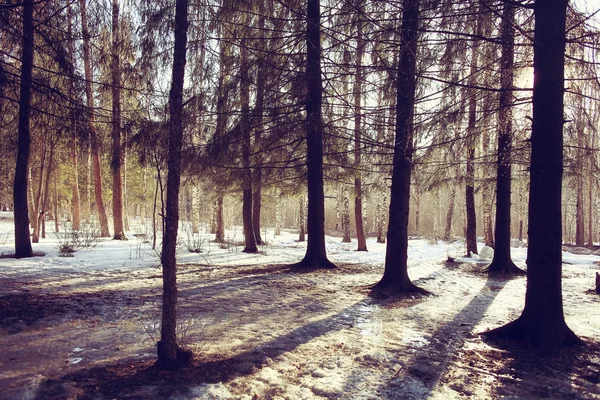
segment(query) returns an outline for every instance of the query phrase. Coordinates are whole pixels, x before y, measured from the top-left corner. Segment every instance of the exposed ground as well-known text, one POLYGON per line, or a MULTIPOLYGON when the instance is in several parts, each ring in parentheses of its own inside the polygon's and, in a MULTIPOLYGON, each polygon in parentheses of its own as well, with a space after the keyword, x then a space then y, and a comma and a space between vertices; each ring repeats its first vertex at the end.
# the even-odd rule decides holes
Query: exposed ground
MULTIPOLYGON (((271 232, 261 255, 247 255, 237 246, 220 247, 201 239, 202 254, 180 251, 179 281, 181 341, 197 353, 194 367, 177 373, 160 372, 153 368, 159 317, 161 279, 157 256, 143 240, 132 237, 128 242, 102 241, 93 249, 76 251, 73 257, 59 257, 55 235, 33 248, 48 253, 44 256, 25 260, 0 258, 0 399, 310 399, 335 398, 362 399, 562 398, 600 399, 600 295, 586 291, 593 288, 599 255, 565 253, 563 279, 566 321, 587 345, 566 349, 555 356, 535 353, 517 347, 500 349, 482 341, 478 333, 517 318, 524 303, 525 277, 510 280, 490 279, 481 273, 486 261, 457 258, 458 263, 446 263, 448 256, 457 257, 463 252, 462 244, 410 240, 409 276, 433 296, 391 301, 369 298, 367 289, 382 276, 385 246, 369 240, 369 253, 354 252, 355 244, 342 244, 338 238, 328 238, 328 251, 339 270, 298 273, 285 266, 301 259, 306 244, 293 241, 297 236, 289 231, 275 238, 271 232)), ((2 239, 10 224, 0 224, 0 253, 13 252, 12 238, 2 239)), ((517 264, 524 268, 525 248, 512 249, 517 264)))

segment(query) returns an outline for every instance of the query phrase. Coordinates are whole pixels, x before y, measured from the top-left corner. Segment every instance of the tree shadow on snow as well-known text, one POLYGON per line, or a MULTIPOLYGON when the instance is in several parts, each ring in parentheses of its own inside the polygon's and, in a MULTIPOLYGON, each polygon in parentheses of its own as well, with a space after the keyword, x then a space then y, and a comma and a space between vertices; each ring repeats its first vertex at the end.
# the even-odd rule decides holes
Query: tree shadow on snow
POLYGON ((428 338, 428 343, 422 347, 417 348, 414 356, 410 362, 399 370, 397 374, 378 391, 384 399, 397 399, 418 394, 418 398, 428 398, 435 389, 437 385, 449 382, 442 382, 444 375, 469 337, 473 337, 472 329, 482 318, 488 308, 508 281, 488 277, 484 286, 458 314, 450 321, 443 325, 428 338))
POLYGON ((216 356, 210 359, 201 359, 195 362, 193 367, 175 372, 165 372, 157 370, 153 365, 153 361, 144 361, 124 362, 117 364, 76 371, 57 379, 46 380, 37 391, 35 398, 47 400, 75 397, 80 399, 113 398, 126 399, 169 398, 170 396, 190 394, 192 388, 208 383, 228 382, 238 377, 250 375, 265 365, 268 361, 293 350, 299 346, 328 333, 352 327, 368 313, 373 303, 371 299, 365 298, 334 315, 309 323, 254 348, 231 357, 223 358, 216 356))
POLYGON ((583 338, 582 345, 565 347, 554 353, 544 353, 526 346, 522 343, 491 340, 484 340, 488 345, 499 348, 483 352, 484 357, 470 357, 469 351, 465 353, 475 368, 485 369, 496 378, 497 382, 494 389, 496 396, 525 396, 529 398, 556 398, 585 399, 600 396, 600 343, 592 340, 583 338))

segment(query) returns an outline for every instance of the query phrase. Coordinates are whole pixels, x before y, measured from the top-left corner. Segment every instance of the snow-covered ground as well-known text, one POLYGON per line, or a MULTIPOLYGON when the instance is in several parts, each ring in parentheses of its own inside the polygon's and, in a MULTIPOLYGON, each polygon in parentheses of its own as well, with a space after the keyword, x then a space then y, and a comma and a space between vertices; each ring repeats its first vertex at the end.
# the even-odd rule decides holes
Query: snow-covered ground
MULTIPOLYGON (((368 239, 369 252, 354 252, 356 243, 344 244, 339 238, 327 237, 328 256, 339 268, 333 271, 296 272, 286 266, 303 258, 306 244, 297 242, 297 234, 286 230, 279 237, 267 230, 268 245, 261 247, 261 254, 244 254, 240 244, 221 246, 201 237, 201 254, 186 251, 187 234, 183 232, 178 258, 180 342, 197 352, 194 367, 177 373, 164 373, 151 368, 155 355, 154 342, 158 336, 161 272, 157 253, 148 242, 131 234, 128 241, 101 240, 94 248, 77 250, 72 257, 60 257, 55 233, 33 246, 47 255, 28 259, 0 258, 0 399, 8 399, 240 399, 338 399, 600 398, 600 340, 599 295, 587 291, 593 287, 600 256, 564 253, 563 286, 566 322, 589 346, 566 350, 557 356, 502 350, 483 342, 478 333, 510 321, 519 315, 524 303, 526 278, 507 280, 488 278, 481 272, 488 261, 479 258, 463 259, 463 243, 432 242, 422 238, 409 241, 409 274, 415 283, 431 292, 431 296, 392 302, 370 298, 368 288, 382 276, 385 245, 368 239), (448 256, 457 257, 458 264, 445 264, 448 256)), ((0 214, 0 253, 14 252, 11 220, 0 214)), ((525 267, 526 248, 518 247, 511 252, 518 266, 525 267)), ((229 238, 241 240, 240 228, 228 233, 229 238)))

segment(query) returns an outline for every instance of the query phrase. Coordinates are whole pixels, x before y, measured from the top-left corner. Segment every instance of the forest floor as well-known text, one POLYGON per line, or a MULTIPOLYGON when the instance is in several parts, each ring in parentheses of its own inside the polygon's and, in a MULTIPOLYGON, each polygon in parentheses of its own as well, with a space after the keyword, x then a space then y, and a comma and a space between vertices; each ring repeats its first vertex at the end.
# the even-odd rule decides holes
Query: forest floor
MULTIPOLYGON (((193 367, 177 372, 160 372, 153 367, 160 315, 161 277, 157 253, 144 240, 131 234, 128 241, 101 240, 94 248, 77 250, 72 257, 59 257, 56 234, 33 246, 46 255, 29 259, 0 258, 0 399, 324 399, 430 399, 499 398, 600 399, 600 296, 591 291, 600 258, 581 248, 564 255, 563 286, 566 321, 586 345, 567 348, 556 354, 540 354, 516 346, 499 348, 482 340, 479 333, 516 319, 523 307, 526 281, 524 276, 508 280, 489 278, 482 272, 489 260, 460 258, 465 244, 413 239, 409 245, 409 274, 415 283, 433 295, 393 301, 369 297, 369 287, 382 276, 385 246, 368 239, 369 253, 354 251, 356 243, 341 243, 339 238, 328 237, 328 256, 340 268, 329 271, 297 272, 287 266, 303 257, 306 243, 295 242, 297 234, 287 231, 276 237, 270 230, 260 254, 244 254, 240 245, 219 246, 204 239, 195 240, 202 253, 188 253, 184 232, 178 258, 180 342, 197 353, 193 367), (455 263, 447 263, 448 256, 457 257, 455 263)), ((10 222, 0 218, 0 253, 14 252, 10 222)), ((515 247, 512 254, 517 264, 525 269, 526 248, 515 247)))

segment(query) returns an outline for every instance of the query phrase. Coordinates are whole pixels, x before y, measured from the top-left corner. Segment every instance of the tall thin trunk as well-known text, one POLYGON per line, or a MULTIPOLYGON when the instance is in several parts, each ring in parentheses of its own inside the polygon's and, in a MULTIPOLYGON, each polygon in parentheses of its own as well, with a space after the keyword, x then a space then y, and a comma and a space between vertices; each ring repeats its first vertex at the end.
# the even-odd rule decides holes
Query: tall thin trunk
POLYGON ((385 207, 386 199, 385 195, 381 196, 378 196, 378 200, 376 208, 377 208, 377 243, 385 243, 386 241, 385 229, 386 215, 386 209, 385 207))
POLYGON ((200 216, 199 209, 199 197, 200 195, 198 186, 196 184, 192 183, 190 191, 191 191, 190 200, 191 215, 190 216, 192 227, 192 233, 199 233, 199 220, 200 216))
POLYGON ((224 243, 225 239, 224 226, 223 214, 224 192, 218 192, 216 202, 216 225, 215 242, 220 243, 224 243))
POLYGON ((176 3, 174 33, 175 32, 172 81, 169 97, 170 118, 169 125, 169 146, 167 188, 166 229, 163 235, 163 241, 161 258, 163 269, 163 293, 161 335, 161 340, 157 343, 158 367, 165 370, 174 370, 190 365, 192 357, 191 353, 183 352, 177 344, 176 333, 177 288, 176 271, 176 250, 179 216, 179 195, 182 157, 183 125, 183 95, 186 55, 188 20, 188 0, 177 0, 176 3), (186 358, 183 354, 189 354, 186 358))
POLYGON ((301 195, 299 201, 299 242, 304 242, 305 240, 306 225, 305 206, 304 195, 301 195))
POLYGON ((433 234, 436 244, 439 237, 440 238, 439 226, 440 214, 440 199, 439 188, 436 187, 434 190, 435 191, 434 196, 434 213, 433 217, 434 219, 433 230, 433 234))
POLYGON ((118 0, 112 0, 112 38, 111 61, 112 122, 111 126, 112 146, 112 154, 111 169, 113 181, 112 203, 113 219, 114 239, 118 240, 122 240, 126 239, 124 231, 123 214, 123 193, 122 170, 121 118, 120 89, 121 83, 120 74, 120 44, 119 13, 119 4, 118 0))
POLYGON ((421 194, 418 190, 415 196, 415 234, 418 236, 420 233, 420 218, 421 198, 421 194))
POLYGON ((350 218, 349 203, 347 187, 343 189, 342 210, 342 214, 341 216, 342 220, 342 224, 343 236, 342 242, 347 243, 351 243, 350 224, 350 218))
POLYGON ((80 6, 83 43, 83 56, 86 86, 85 87, 88 112, 90 117, 89 126, 90 131, 91 153, 93 170, 95 203, 100 225, 100 237, 110 237, 107 217, 103 199, 103 194, 99 150, 99 141, 95 125, 95 110, 92 84, 93 80, 90 49, 90 37, 87 25, 86 0, 79 0, 80 6))
MULTIPOLYGON (((265 59, 268 53, 260 53, 257 63, 256 92, 256 98, 254 112, 255 156, 255 164, 253 172, 253 180, 252 219, 255 239, 257 245, 263 245, 264 242, 261 236, 261 217, 262 195, 262 182, 263 178, 262 163, 262 153, 260 149, 264 127, 264 105, 266 72, 266 66, 265 59)), ((259 0, 258 21, 258 35, 262 43, 268 42, 264 35, 265 27, 265 0, 259 0)))
MULTIPOLYGON (((471 60, 468 83, 470 87, 467 89, 468 103, 467 142, 467 154, 465 184, 466 226, 466 254, 469 258, 473 254, 478 254, 476 233, 475 188, 475 149, 477 126, 477 100, 478 92, 475 88, 477 82, 479 47, 479 41, 474 41, 472 49, 471 60)), ((477 35, 482 35, 482 22, 479 17, 475 23, 474 33, 477 35)))
POLYGON ((48 166, 47 167, 43 193, 40 216, 41 220, 41 237, 46 238, 45 224, 46 218, 46 214, 48 209, 48 205, 50 194, 50 182, 51 174, 53 169, 55 146, 55 142, 51 141, 50 145, 48 166))
POLYGON ((54 217, 55 233, 59 233, 59 216, 58 212, 59 208, 58 205, 59 201, 58 190, 57 180, 57 176, 59 172, 59 167, 58 164, 54 171, 53 177, 54 195, 54 217))
POLYGON ((72 183, 71 187, 72 191, 72 229, 76 231, 80 230, 80 202, 79 189, 78 168, 77 145, 77 140, 75 135, 73 133, 72 137, 71 160, 73 167, 74 171, 72 183))
POLYGON ((454 211, 455 204, 456 188, 455 184, 451 186, 451 191, 449 195, 448 207, 446 215, 445 223, 445 227, 443 239, 448 241, 451 237, 452 231, 452 223, 454 211))
POLYGON ((282 221, 282 212, 281 207, 282 209, 281 198, 281 192, 279 188, 276 190, 275 219, 275 236, 277 236, 281 235, 282 221))
POLYGON ((39 222, 42 197, 42 192, 44 177, 44 173, 46 166, 46 159, 48 136, 48 128, 44 129, 43 141, 42 146, 40 150, 40 172, 39 170, 37 189, 35 193, 34 204, 34 213, 30 216, 32 217, 31 224, 33 229, 32 236, 32 243, 39 243, 40 232, 39 228, 40 226, 39 222))
POLYGON ((157 172, 156 180, 154 197, 153 206, 152 222, 153 232, 153 240, 152 249, 156 249, 157 235, 157 207, 158 203, 159 183, 160 176, 157 172))
MULTIPOLYGON (((80 223, 81 207, 79 181, 78 147, 79 143, 76 135, 74 118, 70 118, 71 128, 72 128, 71 141, 71 160, 73 168, 73 178, 71 187, 72 191, 72 229, 76 231, 80 230, 80 223)), ((68 29, 68 35, 69 39, 68 44, 68 50, 69 62, 74 65, 75 49, 74 38, 72 24, 72 16, 71 3, 68 3, 67 7, 68 29)), ((75 78, 70 78, 68 84, 68 93, 71 98, 73 98, 75 94, 73 80, 75 78)))
MULTIPOLYGON (((588 176, 588 226, 587 239, 588 245, 592 246, 594 244, 593 239, 593 213, 594 205, 593 207, 594 180, 594 176, 591 172, 587 174, 588 176)), ((593 167, 593 163, 592 159, 593 155, 589 155, 590 161, 590 172, 593 167)), ((592 137, 590 143, 593 147, 595 133, 592 133, 592 137)))
POLYGON ((357 19, 357 34, 356 71, 354 93, 354 158, 355 176, 354 185, 355 205, 354 209, 357 239, 357 251, 367 251, 366 239, 364 230, 363 213, 362 189, 361 158, 361 132, 362 114, 361 101, 362 95, 363 75, 362 60, 365 50, 365 41, 363 37, 363 29, 364 25, 363 18, 363 7, 362 0, 358 0, 356 9, 357 19))
POLYGON ((585 234, 584 211, 584 178, 580 175, 576 177, 576 212, 575 223, 576 227, 575 232, 575 246, 583 246, 585 243, 585 234))
POLYGON ((425 292, 411 282, 407 270, 408 248, 408 228, 410 205, 410 185, 412 165, 413 146, 415 92, 416 88, 416 68, 420 0, 404 0, 399 51, 399 63, 397 71, 396 116, 396 124, 394 146, 394 154, 387 240, 384 274, 381 280, 375 285, 374 290, 385 295, 391 295, 407 292, 425 292))
POLYGON ((240 125, 243 138, 242 151, 243 173, 242 181, 243 197, 243 226, 245 241, 245 246, 242 252, 253 253, 258 252, 253 224, 252 205, 253 196, 252 193, 252 170, 250 166, 251 140, 250 109, 249 111, 250 93, 250 83, 247 41, 244 37, 240 47, 240 90, 241 112, 241 120, 240 125))
POLYGON ((295 266, 313 268, 336 268, 327 258, 325 240, 325 215, 323 169, 323 125, 321 112, 322 102, 321 49, 320 20, 320 0, 307 0, 307 31, 306 44, 307 48, 306 69, 307 90, 306 107, 307 178, 308 196, 308 237, 307 250, 304 258, 295 266))
POLYGON ((502 90, 499 95, 497 167, 496 202, 495 250, 493 259, 486 271, 492 273, 515 274, 525 273, 513 263, 510 253, 511 227, 511 164, 512 142, 512 120, 514 68, 514 22, 515 6, 507 1, 504 5, 502 24, 501 86, 502 90))
POLYGON ((123 203, 123 226, 125 231, 128 231, 130 229, 129 222, 129 214, 127 196, 127 146, 125 145, 127 142, 127 133, 123 132, 122 160, 122 171, 123 177, 122 181, 123 185, 122 195, 123 203))
POLYGON ((561 201, 563 166, 563 128, 564 62, 566 13, 568 0, 546 0, 534 2, 535 27, 534 32, 534 73, 536 77, 533 90, 533 116, 531 146, 529 217, 529 234, 527 258, 527 285, 524 310, 519 318, 502 327, 485 333, 487 336, 524 341, 535 347, 547 350, 553 350, 564 345, 579 343, 577 336, 569 329, 564 319, 561 284, 562 266, 562 244, 561 201))
POLYGON ((31 257, 33 253, 29 233, 29 214, 27 197, 28 189, 28 167, 30 151, 30 107, 33 61, 33 46, 34 38, 33 15, 34 4, 33 0, 23 0, 23 24, 21 70, 18 127, 17 153, 13 189, 13 200, 15 235, 15 254, 16 258, 31 257))

